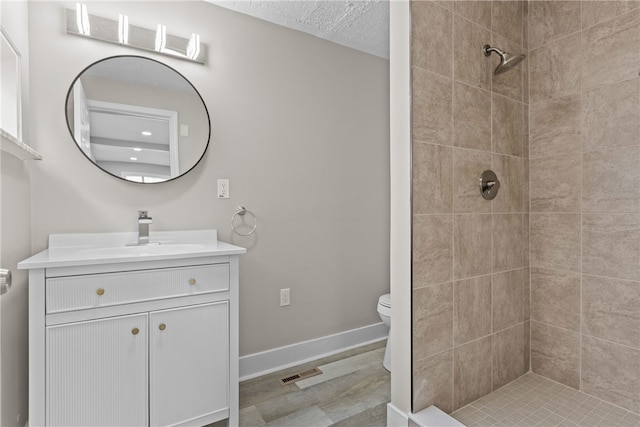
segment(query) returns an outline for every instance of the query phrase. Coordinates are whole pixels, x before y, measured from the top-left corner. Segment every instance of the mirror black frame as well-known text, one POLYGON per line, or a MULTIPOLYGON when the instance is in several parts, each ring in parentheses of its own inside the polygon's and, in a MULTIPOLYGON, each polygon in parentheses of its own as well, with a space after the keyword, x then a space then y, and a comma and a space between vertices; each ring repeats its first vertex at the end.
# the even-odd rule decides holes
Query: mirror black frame
POLYGON ((185 175, 195 168, 202 160, 208 149, 211 139, 211 120, 208 109, 204 100, 199 92, 191 82, 181 73, 170 66, 164 63, 154 59, 138 55, 116 55, 101 59, 90 64, 81 70, 71 83, 66 95, 65 104, 65 114, 66 124, 74 144, 86 159, 88 160, 96 167, 109 175, 129 183, 150 185, 161 184, 172 181, 185 175), (207 141, 201 155, 195 163, 187 170, 174 177, 160 182, 140 182, 126 179, 120 176, 114 174, 101 167, 92 160, 82 149, 76 140, 74 134, 69 118, 69 103, 72 92, 76 83, 86 71, 95 65, 108 60, 118 59, 116 58, 138 58, 154 62, 171 70, 186 81, 191 87, 202 103, 207 119, 208 126, 207 141))

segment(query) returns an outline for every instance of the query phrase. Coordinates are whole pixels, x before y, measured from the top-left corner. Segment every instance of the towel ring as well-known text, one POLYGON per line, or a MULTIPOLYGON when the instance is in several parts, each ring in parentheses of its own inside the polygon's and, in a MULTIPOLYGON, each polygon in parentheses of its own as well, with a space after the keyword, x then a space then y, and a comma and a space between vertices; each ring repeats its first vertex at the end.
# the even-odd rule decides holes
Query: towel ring
POLYGON ((257 227, 257 219, 256 215, 252 212, 248 210, 243 206, 238 206, 235 213, 231 219, 231 228, 233 232, 241 236, 248 236, 254 233, 257 227), (243 233, 237 232, 235 228, 234 221, 237 216, 243 216, 247 213, 252 214, 254 225, 248 233, 243 233))

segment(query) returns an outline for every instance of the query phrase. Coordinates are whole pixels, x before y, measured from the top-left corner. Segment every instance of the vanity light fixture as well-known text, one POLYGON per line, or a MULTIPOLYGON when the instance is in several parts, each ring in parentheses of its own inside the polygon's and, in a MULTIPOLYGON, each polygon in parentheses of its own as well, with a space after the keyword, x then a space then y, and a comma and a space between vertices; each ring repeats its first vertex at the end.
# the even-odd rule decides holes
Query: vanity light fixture
POLYGON ((89 14, 85 3, 76 3, 76 10, 67 9, 66 14, 67 33, 81 36, 158 53, 206 65, 208 50, 206 44, 200 43, 200 36, 193 32, 189 38, 181 37, 168 33, 166 25, 158 24, 155 29, 144 28, 129 24, 129 16, 120 13, 117 20, 89 14))
POLYGON ((199 36, 198 39, 198 46, 192 47, 193 34, 191 39, 189 39, 187 46, 184 53, 175 49, 167 47, 167 41, 166 26, 159 24, 157 26, 155 38, 155 50, 161 53, 172 55, 172 56, 185 57, 189 59, 193 60, 198 57, 192 53, 197 50, 199 54, 199 36))
POLYGON ((119 14, 118 25, 118 32, 119 42, 122 44, 128 44, 129 32, 128 15, 119 14))
POLYGON ((152 132, 148 131, 143 131, 140 133, 144 136, 151 136, 152 134, 152 132))
POLYGON ((142 150, 142 149, 137 147, 132 149, 134 150, 132 151, 141 152, 142 150))
POLYGON ((164 52, 166 48, 166 26, 159 24, 158 23, 156 31, 155 44, 155 50, 159 52, 164 52))
POLYGON ((130 157, 130 160, 132 161, 136 161, 139 160, 135 157, 130 157))
POLYGON ((187 48, 187 55, 190 59, 194 59, 198 57, 200 52, 200 37, 199 35, 195 33, 191 35, 187 48))
POLYGON ((90 36, 90 28, 89 17, 86 5, 83 3, 76 3, 76 21, 77 29, 79 33, 86 36, 90 36))

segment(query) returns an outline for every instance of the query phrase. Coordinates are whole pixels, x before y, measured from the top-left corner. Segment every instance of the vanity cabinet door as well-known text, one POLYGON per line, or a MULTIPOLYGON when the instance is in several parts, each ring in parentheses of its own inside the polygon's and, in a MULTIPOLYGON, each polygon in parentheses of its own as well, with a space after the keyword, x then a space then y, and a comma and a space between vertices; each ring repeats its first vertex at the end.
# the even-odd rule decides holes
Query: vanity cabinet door
POLYGON ((229 416, 229 301, 184 307, 154 312, 150 313, 150 425, 155 426, 179 425, 187 422, 191 425, 203 425, 229 416))
POLYGON ((50 326, 46 328, 46 426, 148 426, 148 314, 141 314, 50 326))

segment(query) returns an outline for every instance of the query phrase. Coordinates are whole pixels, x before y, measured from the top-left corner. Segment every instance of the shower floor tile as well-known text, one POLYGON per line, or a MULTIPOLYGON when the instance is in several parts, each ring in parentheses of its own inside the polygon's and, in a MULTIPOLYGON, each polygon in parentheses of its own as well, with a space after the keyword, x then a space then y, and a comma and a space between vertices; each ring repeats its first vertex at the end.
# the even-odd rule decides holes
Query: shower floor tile
POLYGON ((452 413, 451 416, 469 427, 482 427, 495 426, 508 427, 519 426, 523 427, 538 426, 546 427, 559 426, 601 427, 630 426, 640 426, 640 416, 591 396, 533 373, 528 373, 513 382, 478 400, 452 413))

